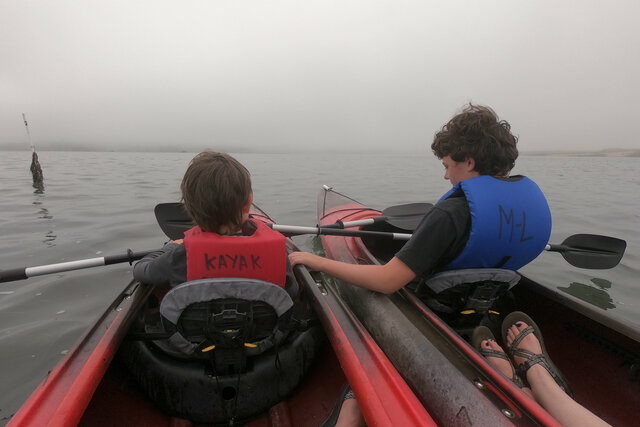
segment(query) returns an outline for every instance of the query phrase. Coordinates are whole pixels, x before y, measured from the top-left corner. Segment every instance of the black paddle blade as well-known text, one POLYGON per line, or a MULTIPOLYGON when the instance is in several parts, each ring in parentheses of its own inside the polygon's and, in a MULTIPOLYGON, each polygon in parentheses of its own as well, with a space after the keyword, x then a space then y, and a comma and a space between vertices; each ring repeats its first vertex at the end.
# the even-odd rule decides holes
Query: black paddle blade
POLYGON ((424 216, 434 205, 430 203, 411 203, 402 205, 392 206, 382 211, 381 216, 387 218, 385 222, 404 230, 415 230, 424 216))
POLYGON ((185 211, 182 203, 161 203, 155 207, 154 212, 158 223, 162 230, 170 239, 175 240, 184 238, 184 232, 194 226, 194 224, 189 214, 185 211))
POLYGON ((616 238, 605 236, 589 234, 576 234, 565 239, 561 245, 554 249, 552 244, 552 250, 560 252, 567 262, 574 266, 581 268, 594 269, 609 269, 618 265, 625 252, 626 246, 626 241, 616 238))

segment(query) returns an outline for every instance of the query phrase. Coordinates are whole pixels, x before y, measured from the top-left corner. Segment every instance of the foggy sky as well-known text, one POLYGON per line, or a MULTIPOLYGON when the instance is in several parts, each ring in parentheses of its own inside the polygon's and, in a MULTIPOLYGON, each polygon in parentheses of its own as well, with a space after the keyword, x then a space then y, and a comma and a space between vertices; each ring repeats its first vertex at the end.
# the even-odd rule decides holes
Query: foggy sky
POLYGON ((105 148, 185 147, 191 149, 224 147, 270 149, 427 150, 434 133, 468 101, 489 106, 510 123, 522 150, 588 150, 612 147, 640 148, 637 132, 640 71, 640 36, 637 25, 640 8, 639 1, 532 1, 510 0, 459 1, 271 0, 243 1, 1 0, 0 5, 0 145, 22 143, 29 148, 20 113, 26 113, 36 148, 46 149, 69 143, 105 148))

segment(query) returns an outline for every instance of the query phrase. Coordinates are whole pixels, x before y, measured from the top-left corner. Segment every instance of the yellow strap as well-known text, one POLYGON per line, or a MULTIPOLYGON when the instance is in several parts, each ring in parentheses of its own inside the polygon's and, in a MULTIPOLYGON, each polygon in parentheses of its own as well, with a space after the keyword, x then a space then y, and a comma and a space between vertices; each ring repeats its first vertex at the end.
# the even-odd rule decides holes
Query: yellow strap
POLYGON ((250 343, 244 343, 244 346, 250 348, 256 348, 257 346, 257 345, 250 343))
POLYGON ((205 348, 201 350, 202 353, 207 352, 212 350, 215 349, 215 345, 211 345, 211 346, 205 348))
MULTIPOLYGON (((465 310, 460 313, 464 315, 472 314, 476 313, 476 311, 472 309, 468 310, 465 310)), ((499 315, 500 313, 496 311, 492 310, 488 310, 488 313, 496 315, 499 315)))

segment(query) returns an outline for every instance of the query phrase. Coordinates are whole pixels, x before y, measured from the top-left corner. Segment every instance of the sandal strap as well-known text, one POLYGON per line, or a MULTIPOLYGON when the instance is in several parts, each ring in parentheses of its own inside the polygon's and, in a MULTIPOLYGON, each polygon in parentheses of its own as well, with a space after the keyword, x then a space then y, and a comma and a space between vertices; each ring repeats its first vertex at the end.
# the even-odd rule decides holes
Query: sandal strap
POLYGON ((481 354, 486 357, 493 357, 498 358, 509 361, 510 365, 512 363, 511 362, 509 358, 504 352, 492 349, 487 349, 483 348, 479 350, 481 354))
MULTIPOLYGON (((522 373, 526 375, 526 372, 533 366, 537 364, 541 365, 551 373, 550 368, 544 355, 542 354, 536 354, 529 352, 531 356, 529 357, 525 356, 524 354, 519 354, 520 357, 527 357, 527 359, 520 365, 518 369, 522 370, 522 373)), ((526 351, 521 352, 524 353, 526 351)))
POLYGON ((506 377, 513 382, 517 387, 522 388, 526 386, 521 377, 517 374, 516 370, 511 362, 509 358, 504 352, 492 349, 481 348, 480 351, 481 354, 486 357, 493 357, 503 359, 508 361, 511 368, 511 378, 506 377))
POLYGON ((522 388, 528 387, 528 384, 525 383, 521 377, 513 367, 512 368, 512 376, 511 380, 517 387, 522 388))
POLYGON ((526 328, 520 331, 520 332, 515 338, 509 347, 509 352, 513 355, 515 351, 519 351, 519 349, 517 348, 520 343, 527 335, 535 332, 534 328, 530 326, 527 326, 526 328))
POLYGON ((534 365, 539 364, 549 373, 554 380, 566 393, 570 395, 570 387, 566 381, 551 365, 544 354, 537 354, 524 350, 519 350, 519 356, 527 358, 525 362, 518 366, 517 371, 520 376, 526 380, 524 381, 528 384, 526 372, 534 365), (530 353, 527 355, 524 353, 530 353))
POLYGON ((543 356, 545 355, 541 354, 534 353, 528 350, 517 348, 513 350, 512 349, 511 353, 513 357, 521 357, 525 359, 527 360, 519 365, 526 363, 531 360, 535 359, 539 356, 543 356))

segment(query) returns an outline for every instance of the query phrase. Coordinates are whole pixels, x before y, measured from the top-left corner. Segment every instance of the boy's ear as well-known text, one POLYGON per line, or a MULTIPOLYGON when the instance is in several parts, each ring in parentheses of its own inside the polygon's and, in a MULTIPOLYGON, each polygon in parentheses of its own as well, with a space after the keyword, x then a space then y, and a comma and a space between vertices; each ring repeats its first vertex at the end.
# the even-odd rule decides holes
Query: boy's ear
POLYGON ((473 157, 467 156, 464 161, 468 172, 471 172, 475 170, 475 160, 473 157))

